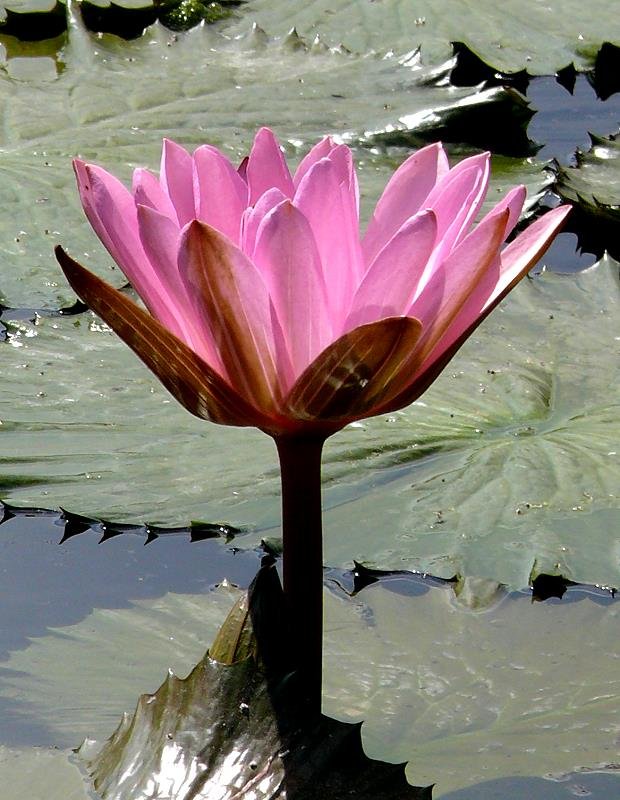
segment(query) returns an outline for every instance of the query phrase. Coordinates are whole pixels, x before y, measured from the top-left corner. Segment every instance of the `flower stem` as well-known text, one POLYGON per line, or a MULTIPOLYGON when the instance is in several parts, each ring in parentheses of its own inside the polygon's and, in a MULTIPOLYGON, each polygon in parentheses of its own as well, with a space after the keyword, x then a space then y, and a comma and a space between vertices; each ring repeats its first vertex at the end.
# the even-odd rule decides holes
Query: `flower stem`
POLYGON ((311 713, 319 714, 321 710, 323 610, 322 512, 321 505, 321 459, 324 437, 292 435, 276 437, 281 472, 283 552, 283 587, 289 626, 290 644, 294 663, 300 674, 311 713))

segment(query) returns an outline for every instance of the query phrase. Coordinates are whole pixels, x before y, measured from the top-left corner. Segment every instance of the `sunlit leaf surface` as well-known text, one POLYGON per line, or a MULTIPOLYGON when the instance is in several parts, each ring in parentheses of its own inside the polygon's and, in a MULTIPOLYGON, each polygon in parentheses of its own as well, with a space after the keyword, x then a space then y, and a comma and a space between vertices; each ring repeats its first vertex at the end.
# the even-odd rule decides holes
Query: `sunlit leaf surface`
POLYGON ((585 6, 577 0, 567 0, 561 3, 540 3, 535 0, 508 0, 499 4, 490 0, 421 0, 413 4, 407 0, 392 0, 388 2, 370 2, 319 0, 310 3, 299 0, 275 3, 271 0, 253 0, 244 13, 270 29, 284 31, 294 25, 302 32, 311 31, 331 37, 340 37, 349 47, 361 49, 382 48, 387 40, 396 50, 405 43, 411 46, 421 45, 424 53, 432 60, 444 57, 449 51, 449 42, 463 41, 489 64, 505 71, 517 71, 526 67, 531 74, 551 74, 573 62, 578 66, 589 65, 601 44, 608 39, 620 45, 620 36, 609 24, 609 5, 607 0, 595 0, 585 6))

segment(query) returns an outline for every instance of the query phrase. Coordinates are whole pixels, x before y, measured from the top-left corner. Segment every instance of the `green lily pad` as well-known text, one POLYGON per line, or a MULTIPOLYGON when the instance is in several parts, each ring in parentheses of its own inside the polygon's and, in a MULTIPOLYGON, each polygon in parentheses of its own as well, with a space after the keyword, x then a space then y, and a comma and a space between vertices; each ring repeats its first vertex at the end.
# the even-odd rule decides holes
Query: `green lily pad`
POLYGON ((620 223, 620 135, 605 137, 591 135, 592 146, 587 152, 577 151, 576 166, 569 167, 556 166, 557 177, 554 189, 565 201, 574 204, 575 210, 568 224, 573 229, 580 229, 582 238, 582 246, 596 252, 606 245, 614 258, 620 258, 620 247, 618 243, 618 231, 620 223))
POLYGON ((459 573, 489 576, 516 588, 527 584, 531 571, 561 572, 574 580, 619 584, 620 571, 614 521, 620 510, 618 497, 620 438, 619 416, 620 374, 609 364, 617 364, 620 290, 617 262, 605 258, 596 266, 576 276, 546 274, 523 283, 472 338, 442 376, 420 400, 400 413, 368 422, 344 432, 351 446, 346 455, 327 449, 326 460, 341 482, 371 463, 375 471, 367 474, 364 492, 341 485, 332 497, 341 500, 327 514, 327 558, 330 563, 342 563, 350 552, 351 539, 341 533, 356 508, 355 558, 381 568, 415 568, 446 577, 459 573))
POLYGON ((584 594, 577 602, 553 601, 534 605, 526 594, 494 597, 491 602, 473 611, 455 600, 448 588, 435 588, 418 597, 405 597, 376 584, 362 591, 355 609, 347 599, 328 607, 329 627, 339 632, 328 648, 324 712, 349 721, 365 719, 361 732, 365 750, 371 758, 408 759, 407 776, 416 783, 435 782, 435 798, 458 788, 510 775, 560 776, 583 768, 616 769, 619 751, 614 739, 620 705, 620 684, 612 642, 618 621, 618 603, 602 604, 584 594))
POLYGON ((311 31, 331 39, 341 40, 350 48, 362 51, 384 48, 387 41, 393 49, 421 46, 426 59, 433 61, 444 59, 450 54, 450 42, 463 42, 485 62, 504 72, 515 72, 526 68, 530 74, 553 74, 573 62, 579 68, 591 67, 599 47, 611 37, 612 43, 620 44, 618 34, 610 30, 609 3, 605 0, 596 0, 586 5, 576 0, 543 4, 533 0, 509 0, 500 4, 487 0, 420 0, 414 4, 406 0, 388 2, 361 3, 356 0, 318 0, 310 4, 299 0, 276 2, 272 0, 254 0, 251 5, 252 16, 262 27, 280 33, 295 25, 303 35, 311 31))

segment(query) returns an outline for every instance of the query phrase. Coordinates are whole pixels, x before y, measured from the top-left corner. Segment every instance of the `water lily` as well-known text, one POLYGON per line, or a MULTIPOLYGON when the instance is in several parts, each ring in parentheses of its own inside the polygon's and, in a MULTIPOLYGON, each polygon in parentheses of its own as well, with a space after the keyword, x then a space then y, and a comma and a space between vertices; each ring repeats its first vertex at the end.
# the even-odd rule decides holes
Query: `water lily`
POLYGON ((257 133, 250 154, 237 169, 222 152, 207 144, 192 153, 165 140, 159 178, 143 168, 135 171, 131 191, 100 166, 74 162, 82 204, 89 221, 146 306, 146 311, 80 266, 58 247, 57 256, 74 291, 129 344, 178 400, 194 415, 222 424, 256 426, 276 439, 282 470, 284 554, 284 588, 292 616, 303 619, 295 647, 320 695, 321 609, 321 532, 320 459, 324 439, 350 422, 407 406, 424 392, 471 333, 546 250, 569 210, 565 206, 549 211, 505 246, 520 216, 527 192, 517 186, 475 225, 489 182, 489 153, 467 158, 451 169, 441 144, 433 144, 412 154, 392 176, 376 206, 363 237, 359 233, 359 188, 350 149, 328 137, 317 143, 291 175, 275 135, 265 127, 257 133))

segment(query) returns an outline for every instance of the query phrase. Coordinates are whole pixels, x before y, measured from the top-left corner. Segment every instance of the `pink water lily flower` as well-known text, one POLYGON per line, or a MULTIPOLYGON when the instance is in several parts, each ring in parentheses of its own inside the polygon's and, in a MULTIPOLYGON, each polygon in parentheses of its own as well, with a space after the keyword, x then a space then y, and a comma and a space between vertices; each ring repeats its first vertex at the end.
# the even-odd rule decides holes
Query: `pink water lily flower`
POLYGON ((489 154, 469 157, 451 169, 440 143, 415 152, 395 172, 375 208, 364 235, 360 237, 358 184, 350 150, 326 137, 309 152, 292 176, 271 130, 258 131, 249 157, 236 169, 218 149, 205 144, 191 155, 177 144, 165 141, 159 179, 144 168, 135 170, 132 191, 100 167, 75 161, 81 200, 91 224, 144 303, 147 311, 89 272, 57 247, 57 256, 74 291, 122 337, 191 413, 222 424, 257 426, 275 439, 281 466, 284 597, 289 627, 286 641, 313 712, 321 711, 322 619, 321 452, 325 439, 351 421, 401 408, 421 395, 475 328, 542 255, 569 211, 565 206, 548 212, 504 247, 519 218, 525 198, 525 187, 516 187, 475 225, 489 182, 489 154))
POLYGON ((376 206, 364 235, 360 237, 358 184, 350 149, 326 137, 312 148, 292 176, 274 134, 265 127, 257 133, 249 156, 237 169, 216 147, 202 145, 192 155, 172 141, 164 141, 160 178, 144 168, 135 170, 131 191, 101 167, 74 161, 83 207, 95 231, 141 297, 151 316, 85 275, 66 255, 60 258, 74 290, 117 331, 192 413, 219 423, 256 426, 275 436, 313 430, 328 434, 357 419, 398 409, 414 401, 430 384, 476 326, 542 255, 568 212, 567 206, 548 212, 503 248, 520 215, 526 194, 523 186, 514 189, 474 226, 489 184, 489 154, 467 157, 451 170, 441 144, 433 144, 411 155, 393 175, 376 206))

